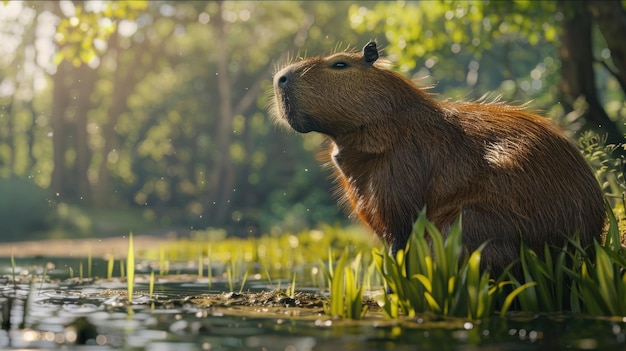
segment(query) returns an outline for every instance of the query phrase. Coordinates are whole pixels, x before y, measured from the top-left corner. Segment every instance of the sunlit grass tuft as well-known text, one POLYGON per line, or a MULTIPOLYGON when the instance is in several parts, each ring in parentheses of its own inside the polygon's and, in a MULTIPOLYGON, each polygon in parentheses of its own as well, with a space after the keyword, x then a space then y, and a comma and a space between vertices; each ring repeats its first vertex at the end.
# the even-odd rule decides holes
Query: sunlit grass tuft
POLYGON ((328 264, 325 272, 330 290, 330 301, 325 307, 325 313, 333 317, 352 319, 360 319, 364 317, 367 311, 367 306, 363 304, 364 284, 364 280, 360 274, 362 261, 362 256, 359 252, 350 265, 349 258, 349 251, 345 249, 335 265, 333 262, 333 257, 332 252, 329 252, 328 264))
MULTIPOLYGON (((406 249, 398 251, 395 256, 385 251, 374 249, 376 265, 390 290, 385 292, 382 303, 383 312, 390 318, 397 318, 402 314, 411 317, 423 313, 431 313, 444 316, 464 317, 470 319, 480 319, 494 315, 496 302, 509 282, 492 279, 489 273, 480 270, 481 255, 484 245, 467 256, 463 256, 461 218, 452 224, 445 241, 437 228, 426 219, 425 212, 422 212, 415 224, 406 249)), ((520 291, 514 291, 507 297, 511 300, 520 291)))
POLYGON ((375 262, 391 291, 385 293, 382 303, 383 310, 388 317, 396 318, 403 314, 410 317, 423 313, 479 319, 494 316, 497 312, 503 317, 513 305, 518 310, 528 312, 559 312, 567 310, 593 315, 614 316, 626 316, 626 261, 624 251, 620 244, 618 222, 607 206, 610 219, 609 229, 605 245, 596 242, 593 248, 595 261, 590 260, 585 249, 573 238, 565 248, 554 248, 546 245, 542 257, 522 244, 520 259, 523 281, 517 281, 513 275, 508 274, 508 281, 504 277, 492 278, 488 272, 480 272, 481 247, 466 258, 461 255, 461 243, 462 231, 460 219, 452 225, 445 242, 435 226, 427 220, 423 212, 417 221, 406 250, 401 250, 394 256, 375 249, 375 262), (426 239, 426 235, 430 238, 430 244, 426 239))

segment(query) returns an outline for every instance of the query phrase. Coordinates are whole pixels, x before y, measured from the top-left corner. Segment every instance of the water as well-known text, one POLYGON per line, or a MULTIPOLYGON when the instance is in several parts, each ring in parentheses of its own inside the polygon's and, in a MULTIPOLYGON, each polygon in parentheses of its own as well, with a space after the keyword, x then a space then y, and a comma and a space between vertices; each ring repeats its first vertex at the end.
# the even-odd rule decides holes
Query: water
POLYGON ((471 322, 460 319, 445 319, 429 316, 391 321, 376 313, 361 321, 333 320, 323 315, 321 308, 303 308, 254 306, 231 306, 201 302, 216 297, 225 298, 222 293, 198 294, 198 287, 188 283, 192 288, 189 295, 185 293, 185 283, 172 283, 151 299, 145 295, 146 287, 139 285, 132 305, 127 305, 124 290, 112 290, 116 283, 109 281, 77 286, 58 284, 30 285, 20 284, 15 287, 7 283, 0 287, 3 310, 10 302, 10 327, 0 332, 0 347, 4 349, 65 349, 69 345, 77 349, 179 350, 386 350, 450 350, 566 350, 626 350, 626 319, 606 319, 569 315, 512 315, 506 319, 495 318, 478 322, 471 322), (174 295, 164 291, 178 291, 174 295))
MULTIPOLYGON (((12 275, 3 270, 5 278, 0 278, 0 304, 2 311, 2 329, 0 333, 0 349, 75 350, 277 350, 285 351, 308 350, 583 350, 626 350, 626 318, 596 318, 567 314, 510 314, 506 319, 494 318, 475 322, 427 315, 410 319, 388 320, 374 308, 363 321, 334 320, 325 315, 320 300, 299 304, 292 299, 282 299, 258 293, 272 288, 263 280, 248 280, 245 294, 224 294, 229 285, 224 280, 212 282, 210 293, 207 280, 199 281, 191 275, 174 275, 161 278, 151 299, 148 295, 148 280, 145 274, 138 276, 132 305, 127 303, 125 282, 115 279, 79 280, 66 277, 67 272, 61 268, 57 282, 28 284, 26 275, 18 276, 17 284, 13 284, 12 275)), ((29 263, 20 262, 18 271, 26 271, 29 263)), ((35 277, 41 269, 30 269, 35 277)), ((57 268, 64 263, 55 262, 57 268)))

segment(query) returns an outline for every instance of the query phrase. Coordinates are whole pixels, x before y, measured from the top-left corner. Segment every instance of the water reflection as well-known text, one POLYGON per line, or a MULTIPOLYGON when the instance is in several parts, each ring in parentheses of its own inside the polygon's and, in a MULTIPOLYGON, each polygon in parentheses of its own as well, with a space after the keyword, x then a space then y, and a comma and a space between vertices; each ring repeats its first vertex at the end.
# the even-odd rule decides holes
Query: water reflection
MULTIPOLYGON (((0 331, 0 349, 65 349, 69 346, 76 349, 93 350, 133 349, 160 350, 380 350, 388 349, 401 350, 477 350, 531 350, 538 349, 561 350, 616 350, 626 348, 626 319, 587 318, 573 315, 542 315, 512 314, 506 319, 494 318, 489 320, 473 321, 458 319, 444 319, 427 315, 412 319, 387 320, 380 314, 372 313, 363 321, 332 320, 324 315, 321 307, 297 307, 288 303, 267 305, 251 306, 239 303, 247 294, 209 294, 190 279, 176 282, 172 278, 170 282, 161 284, 156 294, 149 298, 146 286, 140 284, 132 305, 128 305, 124 291, 106 288, 111 284, 95 281, 83 284, 53 283, 31 285, 6 283, 0 286, 4 330, 0 331)), ((264 282, 258 281, 249 284, 262 286, 264 282)))

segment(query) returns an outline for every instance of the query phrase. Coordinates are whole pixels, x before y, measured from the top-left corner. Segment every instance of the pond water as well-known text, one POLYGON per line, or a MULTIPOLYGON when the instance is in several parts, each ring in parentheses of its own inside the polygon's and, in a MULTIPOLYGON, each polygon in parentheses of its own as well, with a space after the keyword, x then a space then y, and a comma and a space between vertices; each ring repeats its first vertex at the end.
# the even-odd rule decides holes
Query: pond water
MULTIPOLYGON (((309 289, 289 297, 272 289, 265 280, 249 279, 244 293, 226 293, 228 284, 222 280, 214 280, 209 291, 207 278, 199 280, 191 274, 170 275, 159 279, 150 298, 147 275, 137 275, 132 304, 128 302, 125 282, 115 279, 90 279, 68 278, 64 269, 49 271, 60 277, 43 283, 26 275, 14 276, 4 268, 0 282, 0 300, 2 327, 0 331, 0 349, 63 350, 263 350, 480 350, 626 350, 626 318, 595 318, 564 314, 553 315, 547 314, 532 315, 511 313, 507 318, 493 318, 478 322, 425 315, 410 319, 387 320, 373 304, 364 320, 355 321, 331 319, 323 313, 324 296, 309 289)), ((43 268, 34 269, 30 266, 30 271, 37 275, 43 268)))

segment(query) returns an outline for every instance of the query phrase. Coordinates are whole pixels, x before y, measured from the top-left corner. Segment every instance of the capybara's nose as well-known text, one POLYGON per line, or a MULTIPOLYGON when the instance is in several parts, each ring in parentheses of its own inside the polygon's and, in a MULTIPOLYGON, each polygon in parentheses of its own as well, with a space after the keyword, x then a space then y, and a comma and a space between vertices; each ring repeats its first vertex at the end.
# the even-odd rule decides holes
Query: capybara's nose
POLYGON ((277 73, 277 74, 275 78, 275 85, 280 88, 284 88, 287 87, 290 82, 292 78, 293 72, 291 69, 284 69, 277 73))

